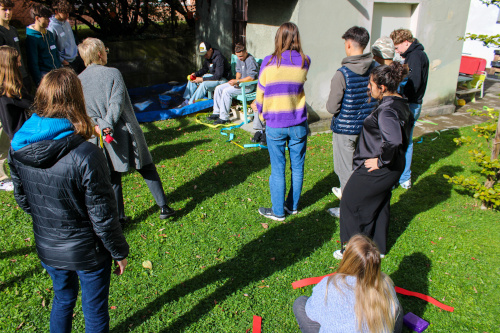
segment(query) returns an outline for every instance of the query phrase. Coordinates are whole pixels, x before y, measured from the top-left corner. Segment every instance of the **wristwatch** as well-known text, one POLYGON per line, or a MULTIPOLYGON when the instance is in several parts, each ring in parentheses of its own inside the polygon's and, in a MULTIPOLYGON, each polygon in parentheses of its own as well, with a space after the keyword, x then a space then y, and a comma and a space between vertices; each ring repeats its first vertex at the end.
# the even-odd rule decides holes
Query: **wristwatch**
POLYGON ((238 80, 236 80, 237 85, 241 84, 240 83, 240 81, 238 80))

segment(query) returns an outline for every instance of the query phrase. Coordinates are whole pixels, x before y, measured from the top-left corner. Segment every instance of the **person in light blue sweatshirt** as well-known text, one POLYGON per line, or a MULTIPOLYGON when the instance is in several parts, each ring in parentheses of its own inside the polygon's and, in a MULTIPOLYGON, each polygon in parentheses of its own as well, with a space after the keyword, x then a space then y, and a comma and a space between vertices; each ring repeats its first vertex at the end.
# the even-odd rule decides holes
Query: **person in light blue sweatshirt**
POLYGON ((82 61, 79 57, 77 44, 70 24, 68 20, 69 15, 73 8, 66 0, 60 0, 53 6, 54 12, 54 16, 51 17, 48 29, 54 36, 58 50, 60 60, 63 66, 68 66, 74 69, 79 74, 84 69, 82 61))
POLYGON ((38 4, 34 4, 31 9, 30 13, 35 22, 35 23, 26 28, 26 41, 28 68, 30 73, 37 86, 38 86, 43 76, 50 71, 61 67, 61 63, 58 52, 54 36, 47 28, 49 24, 49 19, 52 15, 52 11, 45 6, 38 4))
POLYGON ((303 296, 298 297, 294 303, 293 310, 298 324, 302 333, 342 333, 347 332, 366 333, 370 332, 397 333, 402 332, 403 318, 403 312, 396 295, 394 285, 389 276, 381 272, 381 260, 380 253, 374 242, 364 235, 359 234, 352 237, 349 241, 340 264, 335 274, 323 278, 313 289, 311 297, 303 296))

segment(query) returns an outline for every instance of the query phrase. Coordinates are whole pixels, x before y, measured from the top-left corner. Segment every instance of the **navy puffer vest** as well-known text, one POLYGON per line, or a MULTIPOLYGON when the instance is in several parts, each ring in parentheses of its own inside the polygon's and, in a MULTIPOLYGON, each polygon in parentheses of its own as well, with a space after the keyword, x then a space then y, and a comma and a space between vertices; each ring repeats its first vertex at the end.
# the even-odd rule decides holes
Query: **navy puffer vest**
POLYGON ((368 71, 362 75, 357 74, 345 66, 341 67, 339 70, 344 76, 346 87, 343 98, 340 113, 332 119, 331 128, 334 133, 349 135, 357 135, 361 132, 365 118, 372 112, 377 105, 377 100, 372 98, 370 102, 368 102, 367 88, 371 71, 375 68, 376 64, 373 62, 368 71))

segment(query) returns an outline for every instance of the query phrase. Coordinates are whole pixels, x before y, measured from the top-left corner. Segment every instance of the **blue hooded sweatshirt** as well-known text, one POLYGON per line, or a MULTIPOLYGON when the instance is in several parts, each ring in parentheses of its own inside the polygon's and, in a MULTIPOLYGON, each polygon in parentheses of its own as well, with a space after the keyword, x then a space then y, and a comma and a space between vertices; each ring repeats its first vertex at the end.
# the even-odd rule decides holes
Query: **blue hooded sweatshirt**
POLYGON ((61 63, 54 36, 51 32, 47 30, 45 35, 34 29, 34 25, 26 27, 26 39, 27 57, 28 69, 37 86, 38 86, 44 74, 61 67, 61 63))

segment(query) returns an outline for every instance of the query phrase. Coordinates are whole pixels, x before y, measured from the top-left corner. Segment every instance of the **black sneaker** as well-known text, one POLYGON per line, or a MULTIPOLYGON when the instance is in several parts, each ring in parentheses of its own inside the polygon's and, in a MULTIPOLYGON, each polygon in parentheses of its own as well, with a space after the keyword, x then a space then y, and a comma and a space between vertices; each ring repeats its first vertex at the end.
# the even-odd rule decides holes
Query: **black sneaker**
POLYGON ((258 210, 259 214, 267 218, 277 221, 283 221, 285 220, 285 216, 281 216, 281 217, 274 215, 274 214, 271 208, 267 208, 261 207, 258 210))
POLYGON ((207 120, 215 120, 219 119, 219 115, 217 114, 213 114, 209 116, 208 115, 207 120))
POLYGON ((262 134, 262 131, 257 131, 254 135, 252 139, 251 138, 251 142, 257 143, 260 142, 262 134))
POLYGON ((218 118, 215 122, 214 120, 214 125, 225 124, 231 122, 228 120, 224 120, 219 118, 219 120, 218 118))
POLYGON ((167 205, 165 205, 161 207, 160 215, 160 219, 165 219, 171 216, 175 215, 176 212, 171 208, 167 205))
POLYGON ((265 132, 263 132, 260 140, 260 144, 264 146, 267 146, 267 140, 265 132))

